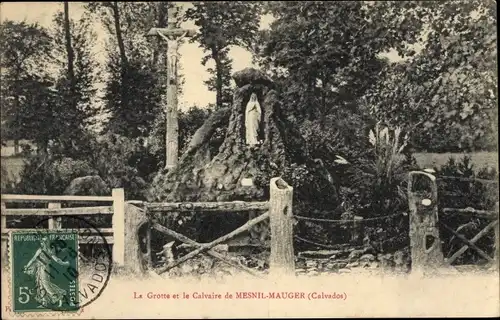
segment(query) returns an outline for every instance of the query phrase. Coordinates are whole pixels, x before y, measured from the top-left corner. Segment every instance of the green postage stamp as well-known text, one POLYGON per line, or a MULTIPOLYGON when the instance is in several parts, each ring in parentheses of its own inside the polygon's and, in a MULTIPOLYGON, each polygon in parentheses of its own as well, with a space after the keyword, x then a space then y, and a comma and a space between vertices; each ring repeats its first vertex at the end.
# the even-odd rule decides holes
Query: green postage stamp
POLYGON ((14 312, 74 311, 79 310, 78 283, 78 234, 74 232, 60 232, 51 230, 50 232, 45 231, 39 232, 32 231, 28 232, 21 231, 11 232, 11 254, 12 306, 14 312))

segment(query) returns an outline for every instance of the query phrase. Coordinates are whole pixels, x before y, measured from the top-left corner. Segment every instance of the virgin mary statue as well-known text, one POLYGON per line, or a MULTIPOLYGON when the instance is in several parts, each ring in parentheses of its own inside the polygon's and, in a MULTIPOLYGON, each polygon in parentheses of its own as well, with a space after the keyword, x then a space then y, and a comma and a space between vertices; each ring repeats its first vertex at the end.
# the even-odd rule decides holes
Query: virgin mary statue
POLYGON ((261 108, 255 93, 252 93, 249 101, 246 106, 245 117, 246 141, 246 145, 255 145, 259 144, 259 133, 261 117, 261 108))

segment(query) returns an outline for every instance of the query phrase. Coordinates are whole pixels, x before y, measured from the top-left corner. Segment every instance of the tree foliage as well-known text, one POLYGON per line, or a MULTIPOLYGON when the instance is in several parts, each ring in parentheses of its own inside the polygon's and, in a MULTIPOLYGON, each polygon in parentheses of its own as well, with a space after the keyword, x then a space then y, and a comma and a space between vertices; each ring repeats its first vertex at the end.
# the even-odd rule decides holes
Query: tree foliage
POLYGON ((41 151, 46 151, 49 145, 54 149, 59 148, 59 153, 70 156, 87 152, 82 147, 89 121, 97 112, 91 105, 95 93, 94 86, 96 78, 96 62, 92 57, 91 50, 95 36, 91 30, 90 22, 84 16, 79 22, 66 18, 61 11, 54 16, 53 26, 47 29, 34 24, 30 25, 24 22, 18 23, 6 20, 1 25, 6 45, 2 51, 2 139, 32 139, 41 151), (72 68, 68 66, 71 59, 72 68))
MULTIPOLYGON (((290 112, 300 119, 307 118, 319 118, 339 108, 353 108, 352 104, 376 81, 375 75, 388 63, 383 59, 378 56, 390 48, 401 45, 403 40, 410 43, 415 41, 415 29, 418 24, 414 21, 405 21, 409 26, 405 27, 396 17, 405 16, 402 8, 394 12, 379 8, 382 4, 376 3, 369 5, 363 2, 310 2, 303 1, 294 3, 268 2, 266 10, 276 18, 269 29, 261 33, 260 41, 254 49, 259 56, 259 62, 275 76, 283 85, 290 112)), ((394 6, 394 11, 400 7, 394 6)))
POLYGON ((47 145, 49 139, 55 136, 52 128, 43 128, 43 121, 53 122, 53 108, 50 88, 54 82, 46 71, 50 58, 52 39, 47 29, 35 24, 6 20, 1 23, 1 31, 3 42, 0 59, 2 74, 1 96, 2 114, 2 140, 13 139, 31 139, 42 145, 47 145))
POLYGON ((96 174, 95 170, 87 160, 75 160, 71 158, 54 158, 43 155, 38 155, 29 159, 21 173, 20 183, 17 184, 14 191, 21 194, 38 194, 61 195, 74 178, 96 174))
POLYGON ((212 76, 209 80, 205 82, 210 90, 216 92, 216 107, 219 108, 226 104, 231 103, 232 96, 230 87, 232 59, 228 56, 231 46, 240 46, 246 48, 251 47, 259 26, 260 8, 260 4, 256 2, 238 1, 228 1, 226 2, 193 2, 192 7, 187 10, 185 16, 186 20, 191 20, 200 28, 198 33, 190 40, 193 42, 198 42, 201 48, 203 48, 206 54, 202 59, 202 65, 206 65, 211 59, 216 66, 213 68, 207 68, 212 76))
POLYGON ((498 117, 496 104, 498 99, 497 90, 496 9, 491 1, 476 0, 478 1, 431 2, 421 2, 415 3, 424 23, 422 29, 426 36, 421 42, 421 50, 403 63, 389 65, 379 75, 380 81, 366 95, 363 100, 378 118, 393 124, 399 124, 418 132, 413 143, 417 148, 444 152, 454 151, 489 150, 496 148, 497 127, 498 117))
POLYGON ((92 125, 99 110, 94 106, 96 93, 95 85, 98 80, 98 65, 93 56, 92 49, 96 42, 96 34, 92 27, 92 22, 88 15, 83 15, 77 22, 69 18, 69 10, 66 2, 64 12, 56 13, 53 20, 52 34, 54 63, 56 70, 56 78, 55 89, 57 93, 56 106, 58 108, 57 125, 59 132, 52 147, 52 152, 58 152, 67 156, 77 157, 89 153, 89 125, 92 125), (54 151, 57 147, 60 151, 54 151))
MULTIPOLYGON (((157 57, 161 44, 145 37, 145 33, 151 28, 156 26, 159 6, 153 2, 115 2, 89 2, 86 7, 102 24, 109 35, 106 45, 107 59, 105 69, 107 76, 105 85, 103 101, 108 120, 105 127, 105 131, 133 138, 148 136, 156 117, 161 116, 161 94, 164 89, 160 86, 159 79, 155 73, 158 69, 157 57)), ((166 14, 164 9, 161 14, 166 14)))

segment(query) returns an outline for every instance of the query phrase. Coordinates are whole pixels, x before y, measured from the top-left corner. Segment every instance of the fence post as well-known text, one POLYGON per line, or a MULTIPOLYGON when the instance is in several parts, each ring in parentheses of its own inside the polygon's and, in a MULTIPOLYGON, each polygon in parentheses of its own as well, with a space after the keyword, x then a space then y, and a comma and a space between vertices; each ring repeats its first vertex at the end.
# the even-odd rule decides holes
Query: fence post
POLYGON ((6 219, 6 206, 5 202, 1 202, 1 229, 4 230, 7 228, 6 219))
MULTIPOLYGON (((60 229, 61 227, 61 217, 57 216, 55 217, 50 217, 48 221, 48 228, 51 229, 60 229)), ((48 209, 57 209, 61 208, 61 203, 48 203, 48 209)))
MULTIPOLYGON (((495 249, 494 254, 494 260, 496 265, 496 269, 499 270, 500 268, 500 223, 497 223, 495 228, 494 231, 495 238, 494 239, 495 243, 494 248, 495 249)), ((495 211, 498 213, 499 211, 499 202, 496 203, 495 211)))
MULTIPOLYGON (((4 239, 3 236, 1 240, 2 268, 4 265, 8 260, 7 248, 9 244, 8 245, 9 238, 4 239)), ((1 210, 0 214, 1 222, 1 230, 7 230, 6 215, 6 206, 5 202, 1 202, 1 210)))
POLYGON ((145 258, 148 266, 151 266, 151 257, 150 234, 151 232, 148 218, 147 217, 146 208, 139 208, 144 203, 135 201, 129 201, 125 203, 125 237, 124 241, 125 245, 125 256, 124 267, 127 272, 137 275, 143 275, 146 271, 143 264, 145 258), (139 235, 146 231, 146 258, 142 252, 140 244, 141 240, 139 235))
POLYGON ((295 268, 293 242, 293 215, 292 211, 293 195, 293 188, 286 183, 282 178, 272 178, 270 184, 270 190, 269 213, 271 236, 270 269, 270 275, 273 277, 282 276, 295 275, 295 268))
POLYGON ((412 273, 415 271, 422 273, 427 269, 443 267, 444 262, 444 258, 441 247, 441 240, 439 235, 438 220, 437 189, 436 176, 425 172, 415 171, 409 173, 408 190, 408 195, 410 214, 409 220, 410 226, 409 234, 411 251, 412 273), (421 185, 424 181, 427 185, 427 189, 423 191, 421 185), (417 185, 420 190, 414 190, 417 185), (414 182, 418 180, 418 184, 414 182))
POLYGON ((113 236, 113 247, 112 251, 113 257, 113 262, 118 266, 123 266, 125 258, 125 207, 124 188, 112 189, 113 205, 113 214, 112 218, 113 236))

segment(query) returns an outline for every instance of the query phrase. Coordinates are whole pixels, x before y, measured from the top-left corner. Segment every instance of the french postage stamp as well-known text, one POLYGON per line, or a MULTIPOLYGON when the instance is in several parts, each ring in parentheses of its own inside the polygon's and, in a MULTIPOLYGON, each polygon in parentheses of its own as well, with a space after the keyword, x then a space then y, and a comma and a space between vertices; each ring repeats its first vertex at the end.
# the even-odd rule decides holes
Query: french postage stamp
POLYGON ((45 317, 78 316, 83 313, 86 307, 100 297, 107 285, 111 275, 112 267, 112 259, 111 248, 103 234, 91 222, 77 217, 65 216, 67 224, 71 222, 73 227, 62 230, 40 228, 50 217, 41 220, 29 230, 13 230, 8 233, 8 242, 9 246, 7 252, 8 265, 7 280, 8 288, 6 292, 9 298, 4 310, 9 312, 12 317, 45 317), (94 253, 94 257, 89 257, 84 248, 90 249, 94 253))
POLYGON ((12 307, 14 312, 72 311, 79 310, 78 251, 78 234, 74 232, 62 232, 52 231, 48 232, 24 231, 17 231, 11 233, 11 255, 12 307))

